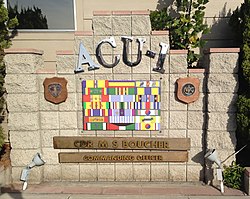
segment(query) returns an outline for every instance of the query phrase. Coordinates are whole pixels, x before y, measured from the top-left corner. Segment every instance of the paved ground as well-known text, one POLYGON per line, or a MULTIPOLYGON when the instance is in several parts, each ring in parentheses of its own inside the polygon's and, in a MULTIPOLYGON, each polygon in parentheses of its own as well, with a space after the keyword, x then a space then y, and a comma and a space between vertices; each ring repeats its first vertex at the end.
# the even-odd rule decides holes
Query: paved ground
POLYGON ((116 183, 107 182, 99 183, 101 182, 83 183, 63 183, 44 183, 37 185, 29 185, 26 191, 22 191, 22 184, 17 184, 2 188, 2 194, 0 195, 0 199, 83 199, 123 199, 127 198, 132 199, 176 199, 244 199, 250 199, 250 196, 246 196, 244 192, 237 190, 233 189, 225 188, 225 192, 223 195, 217 188, 199 183, 137 183, 133 182, 123 183, 114 182, 116 183))

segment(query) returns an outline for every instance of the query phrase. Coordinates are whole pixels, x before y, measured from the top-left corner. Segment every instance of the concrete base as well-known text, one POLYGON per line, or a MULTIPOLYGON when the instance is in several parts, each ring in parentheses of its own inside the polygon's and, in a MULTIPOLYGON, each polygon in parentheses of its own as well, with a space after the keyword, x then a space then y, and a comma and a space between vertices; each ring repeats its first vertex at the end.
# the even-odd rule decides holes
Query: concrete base
POLYGON ((244 175, 244 189, 248 196, 249 194, 250 196, 250 167, 246 167, 244 175))

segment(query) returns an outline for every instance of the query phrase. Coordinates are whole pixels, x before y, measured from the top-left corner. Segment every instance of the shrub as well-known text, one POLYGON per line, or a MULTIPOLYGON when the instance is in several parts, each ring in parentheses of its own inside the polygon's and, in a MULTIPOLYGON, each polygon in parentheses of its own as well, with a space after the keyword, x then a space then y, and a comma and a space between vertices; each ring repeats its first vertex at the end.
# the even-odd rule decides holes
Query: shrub
POLYGON ((230 166, 224 166, 223 175, 224 184, 229 187, 236 189, 242 189, 243 187, 243 183, 244 171, 245 169, 238 164, 237 165, 235 161, 234 160, 230 166))
POLYGON ((177 17, 171 17, 168 13, 167 8, 157 11, 152 11, 150 15, 151 22, 153 30, 169 30, 170 34, 170 45, 171 49, 184 49, 188 50, 187 63, 189 67, 190 67, 199 60, 200 54, 195 53, 193 49, 198 47, 199 48, 205 46, 205 41, 201 39, 201 35, 209 32, 208 24, 204 24, 205 6, 210 0, 176 0, 175 3, 177 7, 176 11, 177 17))

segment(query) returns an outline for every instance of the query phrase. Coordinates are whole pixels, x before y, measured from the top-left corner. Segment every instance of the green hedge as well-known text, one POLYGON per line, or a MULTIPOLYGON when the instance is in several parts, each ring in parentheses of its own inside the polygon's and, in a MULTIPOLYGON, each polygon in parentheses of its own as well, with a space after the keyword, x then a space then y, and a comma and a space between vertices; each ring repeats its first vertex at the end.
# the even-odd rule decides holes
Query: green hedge
POLYGON ((239 71, 239 95, 237 103, 237 150, 247 144, 247 146, 242 152, 238 153, 237 158, 237 162, 244 166, 250 166, 250 160, 249 156, 250 152, 250 0, 245 0, 241 7, 236 9, 230 19, 229 23, 232 27, 236 35, 235 35, 238 41, 241 46, 240 60, 239 71))

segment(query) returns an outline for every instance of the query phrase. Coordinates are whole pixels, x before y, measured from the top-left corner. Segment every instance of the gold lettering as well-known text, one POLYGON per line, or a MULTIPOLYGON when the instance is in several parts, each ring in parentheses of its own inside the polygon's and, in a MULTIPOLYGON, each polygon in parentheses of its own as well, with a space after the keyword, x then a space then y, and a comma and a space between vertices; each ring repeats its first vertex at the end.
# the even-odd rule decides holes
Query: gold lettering
POLYGON ((118 147, 118 143, 115 139, 113 142, 112 140, 112 147, 117 148, 118 147))
POLYGON ((108 142, 106 141, 99 141, 98 143, 98 147, 101 148, 108 148, 108 142))
POLYGON ((128 144, 127 141, 122 141, 122 147, 124 148, 128 148, 128 144))
POLYGON ((145 148, 150 148, 150 142, 149 141, 145 141, 144 144, 145 148), (149 146, 148 147, 148 145, 149 145, 149 146))

